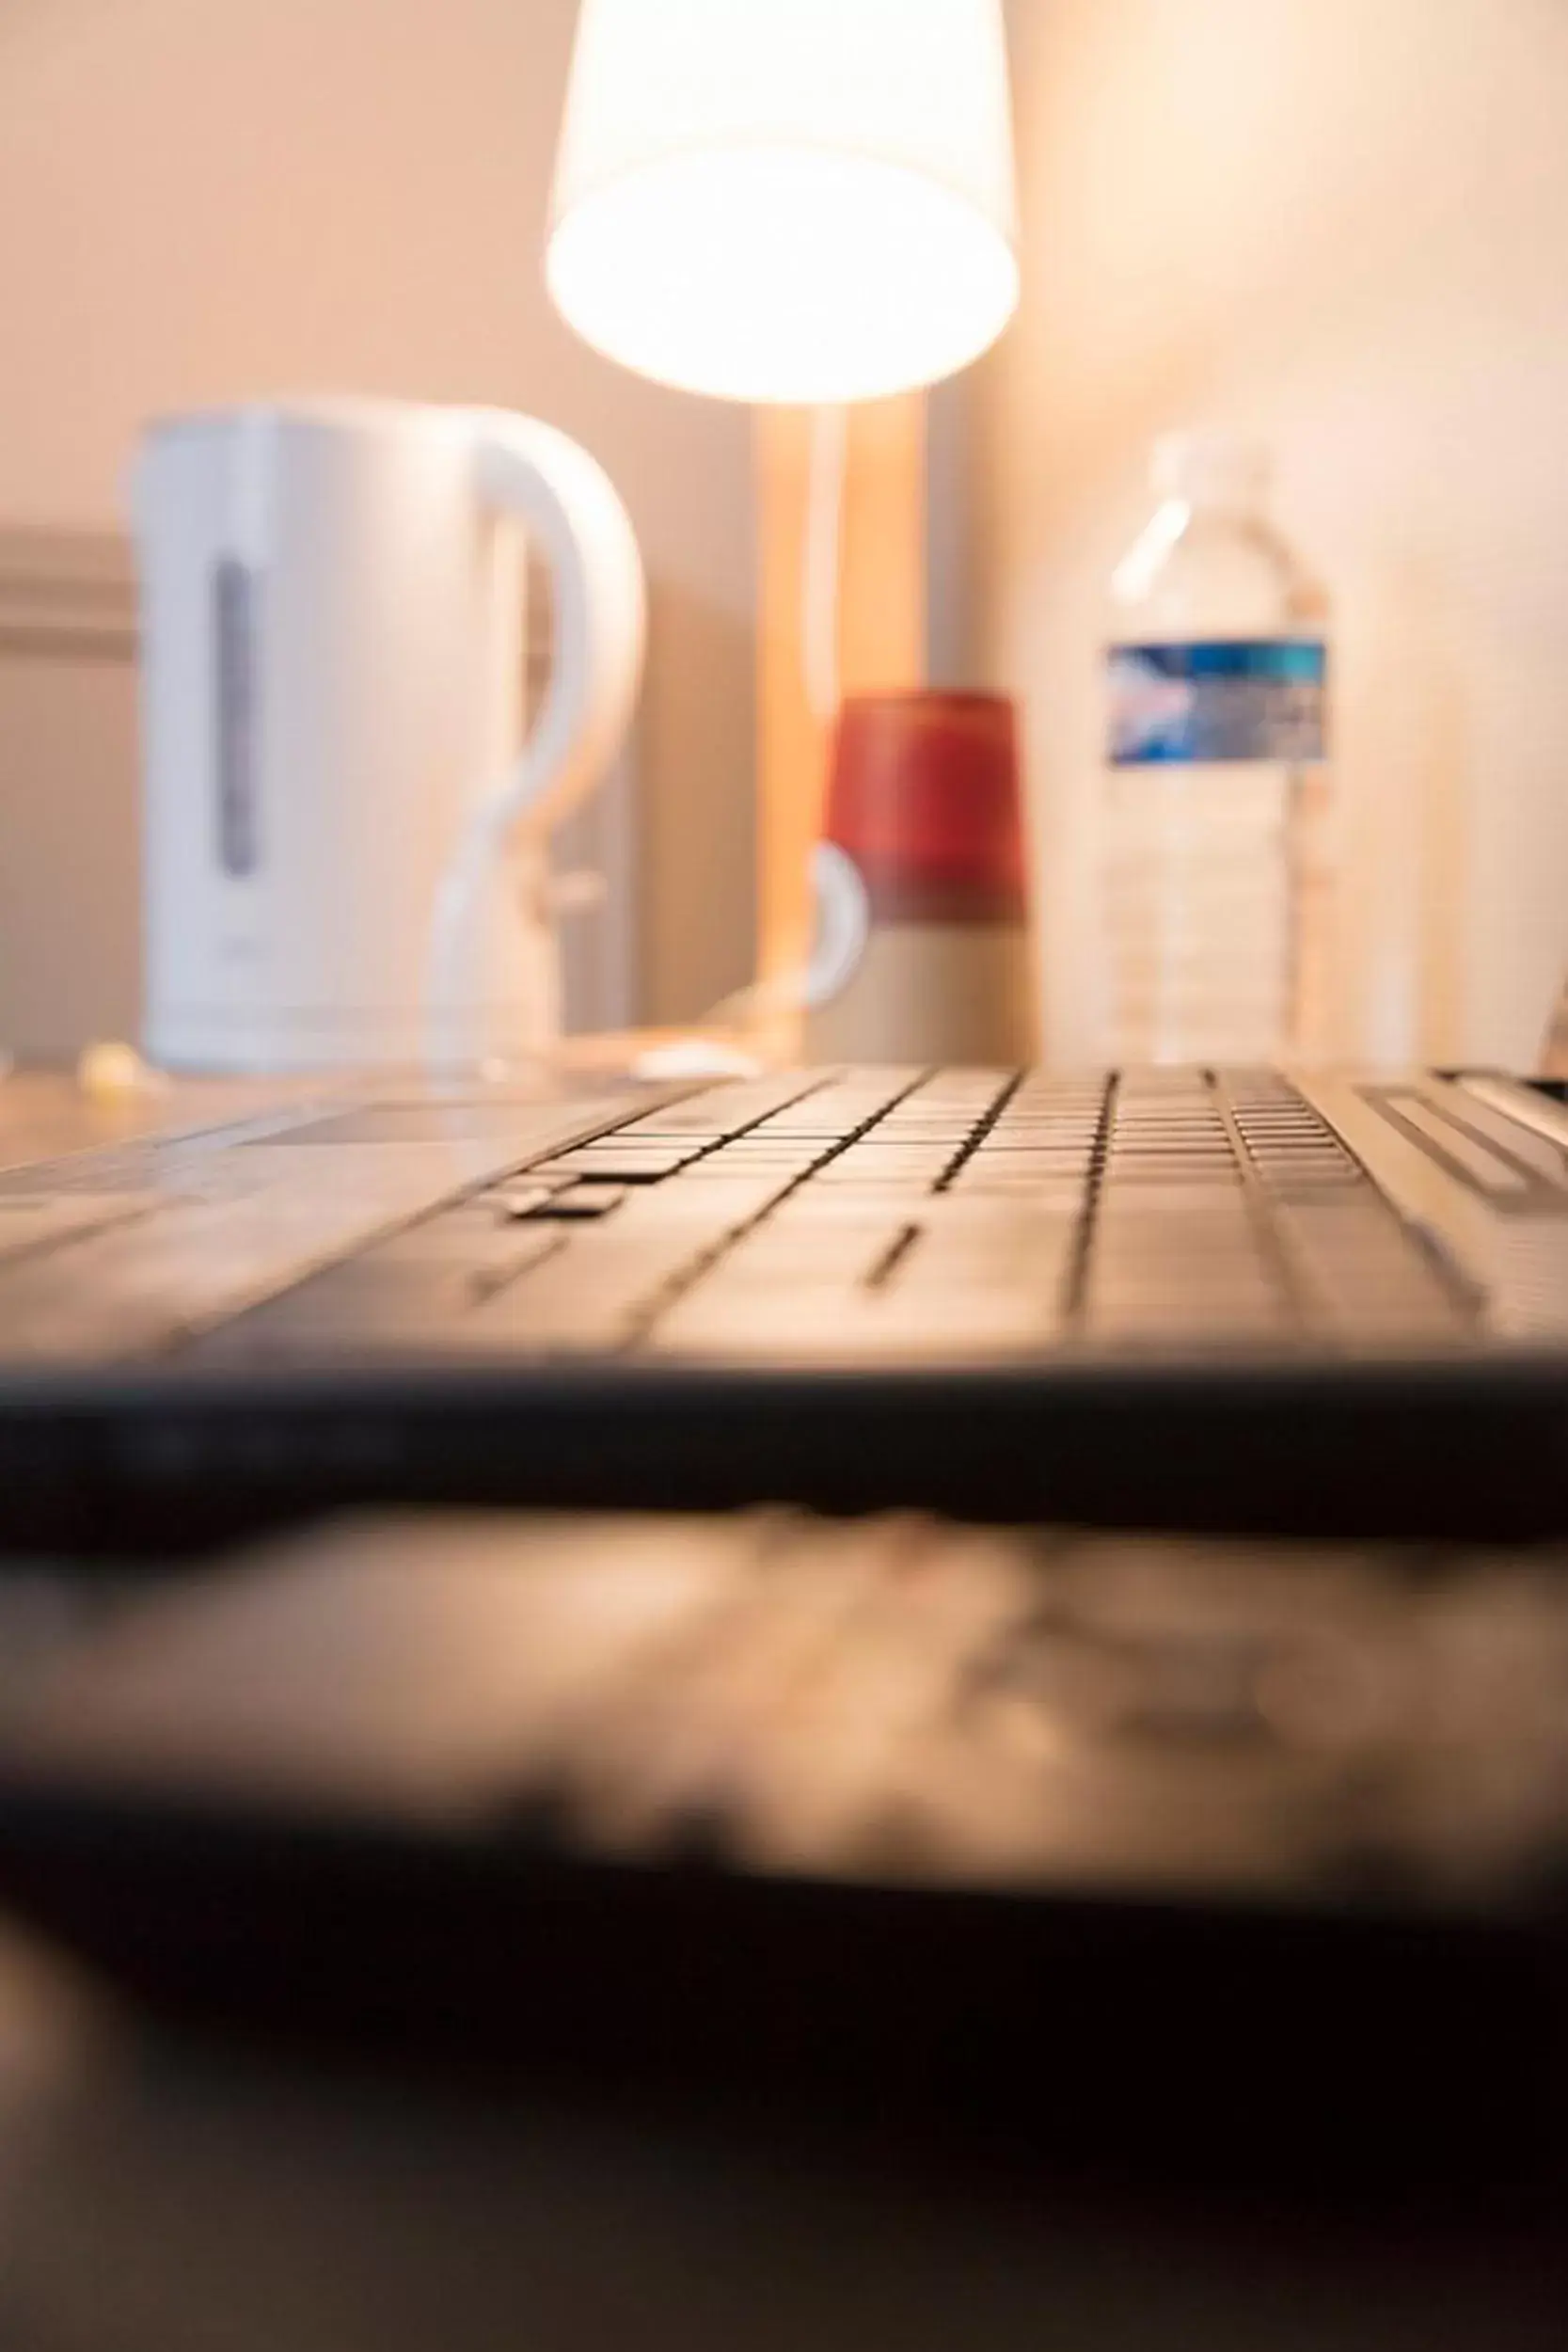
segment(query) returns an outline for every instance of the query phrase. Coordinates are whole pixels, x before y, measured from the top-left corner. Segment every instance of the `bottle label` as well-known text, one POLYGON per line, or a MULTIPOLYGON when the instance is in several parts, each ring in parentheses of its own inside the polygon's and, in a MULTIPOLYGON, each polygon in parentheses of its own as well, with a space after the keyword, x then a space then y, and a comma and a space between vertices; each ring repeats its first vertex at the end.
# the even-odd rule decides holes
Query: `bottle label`
POLYGON ((1321 640, 1292 638, 1124 644, 1110 648, 1107 660, 1109 696, 1109 758, 1115 766, 1241 762, 1310 764, 1324 758, 1326 648, 1321 640))

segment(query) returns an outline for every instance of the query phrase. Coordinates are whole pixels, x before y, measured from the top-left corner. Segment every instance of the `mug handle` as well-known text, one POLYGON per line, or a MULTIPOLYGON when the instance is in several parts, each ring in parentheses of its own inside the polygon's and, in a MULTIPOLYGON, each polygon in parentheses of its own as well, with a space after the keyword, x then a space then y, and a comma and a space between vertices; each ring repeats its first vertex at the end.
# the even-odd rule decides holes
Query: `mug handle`
MULTIPOLYGON (((500 411, 479 411, 473 417, 474 485, 483 505, 515 517, 552 569, 555 623, 552 674, 537 720, 518 757, 500 784, 470 814, 436 893, 425 995, 430 1058, 440 1062, 479 1060, 499 1041, 473 1033, 499 994, 490 976, 496 970, 496 882, 511 851, 531 852, 535 925, 549 920, 542 900, 545 835, 596 785, 619 750, 630 723, 641 676, 646 628, 645 586, 640 554, 626 510, 602 467, 570 437, 547 424, 500 411)), ((525 910, 513 905, 503 915, 520 926, 525 910)))
POLYGON ((871 928, 870 900, 861 870, 849 854, 835 843, 824 840, 814 848, 811 871, 816 933, 801 988, 807 1007, 822 1006, 841 993, 857 968, 865 950, 871 928))
POLYGON ((806 961, 780 976, 749 983, 712 1005, 702 1018, 705 1024, 736 1024, 782 1013, 815 1009, 831 1002, 848 984, 863 955, 871 931, 871 903, 863 878, 853 858, 836 843, 824 840, 814 846, 809 867, 814 936, 806 961))

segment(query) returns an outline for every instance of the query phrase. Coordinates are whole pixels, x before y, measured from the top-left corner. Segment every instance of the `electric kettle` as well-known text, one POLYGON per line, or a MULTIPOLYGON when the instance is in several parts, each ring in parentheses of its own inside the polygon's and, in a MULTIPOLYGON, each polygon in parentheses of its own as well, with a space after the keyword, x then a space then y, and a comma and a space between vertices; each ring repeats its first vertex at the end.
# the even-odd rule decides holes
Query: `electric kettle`
POLYGON ((606 771, 630 723, 645 636, 642 568, 625 507, 596 461, 555 428, 509 413, 354 399, 249 405, 155 424, 138 453, 133 491, 143 623, 145 1048, 170 1069, 263 1072, 426 1064, 458 1069, 542 1051, 557 1033, 560 1001, 546 834, 606 771), (523 717, 524 539, 552 571, 553 671, 527 742, 517 750, 523 717))

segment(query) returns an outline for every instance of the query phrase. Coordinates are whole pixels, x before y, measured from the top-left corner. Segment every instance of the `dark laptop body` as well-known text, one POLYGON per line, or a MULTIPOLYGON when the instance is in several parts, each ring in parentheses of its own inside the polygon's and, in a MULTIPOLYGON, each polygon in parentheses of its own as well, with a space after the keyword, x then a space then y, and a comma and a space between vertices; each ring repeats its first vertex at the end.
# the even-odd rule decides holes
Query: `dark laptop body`
POLYGON ((1258 2181, 1281 2167, 1336 2187, 1435 2170, 1500 2183, 1560 2166, 1568 2064, 1568 1590, 1562 1549, 1282 1543, 956 1526, 906 1512, 846 1520, 777 1511, 701 1516, 415 1512, 354 1518, 135 1575, 0 1578, 0 1899, 171 2017, 368 2059, 454 2063, 517 2103, 560 2095, 737 2111, 752 2128, 808 2116, 1064 2157, 1258 2181))

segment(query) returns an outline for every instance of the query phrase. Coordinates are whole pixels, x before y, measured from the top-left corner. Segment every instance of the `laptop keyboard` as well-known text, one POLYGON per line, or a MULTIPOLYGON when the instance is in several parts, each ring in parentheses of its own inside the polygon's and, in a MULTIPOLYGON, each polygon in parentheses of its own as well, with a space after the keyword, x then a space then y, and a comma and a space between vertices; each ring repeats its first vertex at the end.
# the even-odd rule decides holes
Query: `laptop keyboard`
POLYGON ((1335 1348, 1441 1347, 1477 1320, 1474 1294, 1389 1200, 1315 1106, 1276 1073, 1148 1072, 1087 1078, 999 1070, 790 1072, 704 1090, 523 1164, 287 1287, 198 1342, 201 1355, 223 1363, 375 1357, 498 1359, 626 1353, 665 1360, 898 1364, 912 1359, 1025 1356, 1066 1349, 1271 1348, 1310 1338, 1335 1348))

